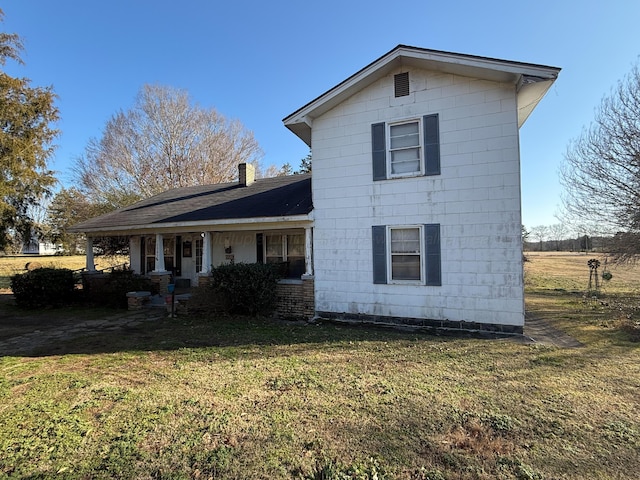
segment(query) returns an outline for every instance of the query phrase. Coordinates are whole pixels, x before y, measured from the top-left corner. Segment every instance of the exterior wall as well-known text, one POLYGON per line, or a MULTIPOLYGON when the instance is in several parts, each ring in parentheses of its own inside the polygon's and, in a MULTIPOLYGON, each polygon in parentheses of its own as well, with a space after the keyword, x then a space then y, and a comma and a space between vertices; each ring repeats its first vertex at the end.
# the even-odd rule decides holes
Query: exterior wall
POLYGON ((212 234, 212 263, 214 267, 223 264, 232 262, 239 263, 254 263, 257 261, 256 244, 256 231, 246 231, 242 232, 221 232, 212 234), (225 248, 228 244, 232 253, 226 253, 225 248))
POLYGON ((130 267, 134 272, 139 274, 141 271, 141 264, 140 262, 141 254, 140 250, 141 246, 140 236, 131 236, 129 240, 130 254, 129 259, 130 267))
POLYGON ((393 83, 395 71, 314 120, 312 133, 313 165, 314 239, 316 310, 341 315, 443 320, 454 322, 474 322, 518 327, 524 324, 523 280, 521 246, 520 179, 516 95, 515 86, 409 68, 412 94, 395 99, 393 83), (442 266, 442 286, 374 285, 372 277, 372 225, 410 225, 440 223, 442 266), (435 113, 439 114, 441 175, 373 181, 371 137, 371 124, 402 120, 435 113))

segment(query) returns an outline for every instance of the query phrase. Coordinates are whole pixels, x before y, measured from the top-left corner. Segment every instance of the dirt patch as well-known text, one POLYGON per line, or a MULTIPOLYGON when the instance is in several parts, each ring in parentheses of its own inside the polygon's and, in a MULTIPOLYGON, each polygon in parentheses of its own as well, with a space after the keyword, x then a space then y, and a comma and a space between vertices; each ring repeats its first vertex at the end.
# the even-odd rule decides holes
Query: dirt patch
POLYGON ((18 308, 15 303, 15 300, 11 291, 7 289, 0 289, 0 341, 4 340, 36 331, 44 331, 61 327, 61 326, 73 324, 81 320, 81 311, 76 315, 67 309, 51 309, 27 310, 18 308))
POLYGON ((109 332, 120 331, 137 326, 144 322, 167 315, 164 309, 149 309, 142 311, 131 311, 85 306, 30 310, 17 307, 10 291, 2 290, 0 294, 0 355, 28 355, 33 351, 52 352, 62 343, 81 337, 98 335, 109 332))
POLYGON ((576 348, 584 346, 581 342, 554 327, 548 322, 527 312, 525 318, 524 336, 536 343, 551 345, 562 348, 576 348))

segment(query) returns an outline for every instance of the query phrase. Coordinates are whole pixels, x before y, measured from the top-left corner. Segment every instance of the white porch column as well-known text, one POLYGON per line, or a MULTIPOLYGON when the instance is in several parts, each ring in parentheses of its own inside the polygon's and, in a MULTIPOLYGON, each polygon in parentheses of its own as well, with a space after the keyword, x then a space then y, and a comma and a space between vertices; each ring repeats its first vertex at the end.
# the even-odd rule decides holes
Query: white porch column
POLYGON ((305 227, 305 275, 313 275, 313 246, 312 237, 313 231, 311 227, 305 227))
POLYGON ((202 268, 201 275, 208 275, 211 271, 212 262, 211 249, 212 245, 211 238, 211 233, 205 230, 203 238, 202 263, 202 268))
POLYGON ((155 251, 155 265, 154 272, 165 272, 164 251, 163 238, 163 234, 156 234, 155 251))
POLYGON ((86 242, 86 270, 90 272, 95 272, 95 265, 93 248, 93 244, 94 238, 87 235, 86 242))

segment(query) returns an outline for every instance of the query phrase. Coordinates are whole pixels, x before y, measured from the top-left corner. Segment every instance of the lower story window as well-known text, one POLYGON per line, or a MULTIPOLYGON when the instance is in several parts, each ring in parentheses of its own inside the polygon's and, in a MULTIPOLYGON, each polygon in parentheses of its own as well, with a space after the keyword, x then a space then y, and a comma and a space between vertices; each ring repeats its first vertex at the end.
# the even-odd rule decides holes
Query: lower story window
MULTIPOLYGON (((155 270, 156 264, 156 242, 155 237, 147 237, 145 244, 145 261, 146 272, 151 272, 155 270)), ((165 270, 170 271, 174 271, 175 239, 172 237, 163 238, 163 253, 165 265, 165 270)))
POLYGON ((282 275, 286 278, 300 278, 305 272, 305 242, 304 233, 299 234, 265 234, 264 257, 266 263, 276 264, 280 264, 282 268, 282 275))
POLYGON ((195 257, 196 269, 196 273, 201 273, 203 270, 202 259, 203 261, 203 240, 201 237, 196 239, 195 244, 195 257))
POLYGON ((431 286, 441 286, 441 257, 440 224, 424 224, 424 225, 392 226, 379 225, 372 227, 373 284, 381 284, 404 283, 431 286))
POLYGON ((390 248, 391 270, 391 280, 410 281, 421 281, 422 277, 421 272, 421 240, 420 227, 410 228, 390 228, 390 248))
POLYGON ((146 259, 145 266, 146 272, 151 272, 155 270, 155 237, 150 237, 146 239, 145 248, 145 261, 146 259))

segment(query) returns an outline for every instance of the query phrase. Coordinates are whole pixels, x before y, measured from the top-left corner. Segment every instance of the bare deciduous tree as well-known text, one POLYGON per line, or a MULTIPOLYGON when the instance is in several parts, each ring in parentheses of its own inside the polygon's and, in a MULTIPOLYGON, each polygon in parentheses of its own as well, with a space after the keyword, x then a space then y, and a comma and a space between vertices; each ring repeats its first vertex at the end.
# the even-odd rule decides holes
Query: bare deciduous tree
POLYGON ((560 223, 551 225, 548 230, 550 239, 555 242, 556 251, 560 251, 560 244, 562 240, 566 237, 568 233, 568 229, 565 223, 560 223))
POLYGON ((237 177, 237 167, 239 163, 252 163, 259 173, 262 151, 254 137, 239 121, 227 119, 213 108, 207 109, 192 104, 187 92, 163 86, 145 85, 141 90, 133 107, 127 111, 119 111, 107 122, 101 139, 92 139, 86 148, 85 154, 77 160, 75 173, 80 186, 90 196, 92 203, 111 205, 115 208, 172 188, 232 181, 237 177))
POLYGON ((602 102, 590 127, 569 145, 560 173, 561 182, 566 189, 563 200, 566 220, 593 224, 592 231, 630 234, 619 238, 636 239, 617 245, 622 249, 616 253, 619 259, 640 253, 640 244, 638 240, 640 232, 640 71, 637 64, 632 70, 602 102))
POLYGON ((539 250, 542 251, 543 247, 543 243, 546 238, 548 231, 548 227, 543 225, 539 225, 539 226, 532 227, 531 231, 530 232, 531 236, 538 240, 539 244, 539 250))

